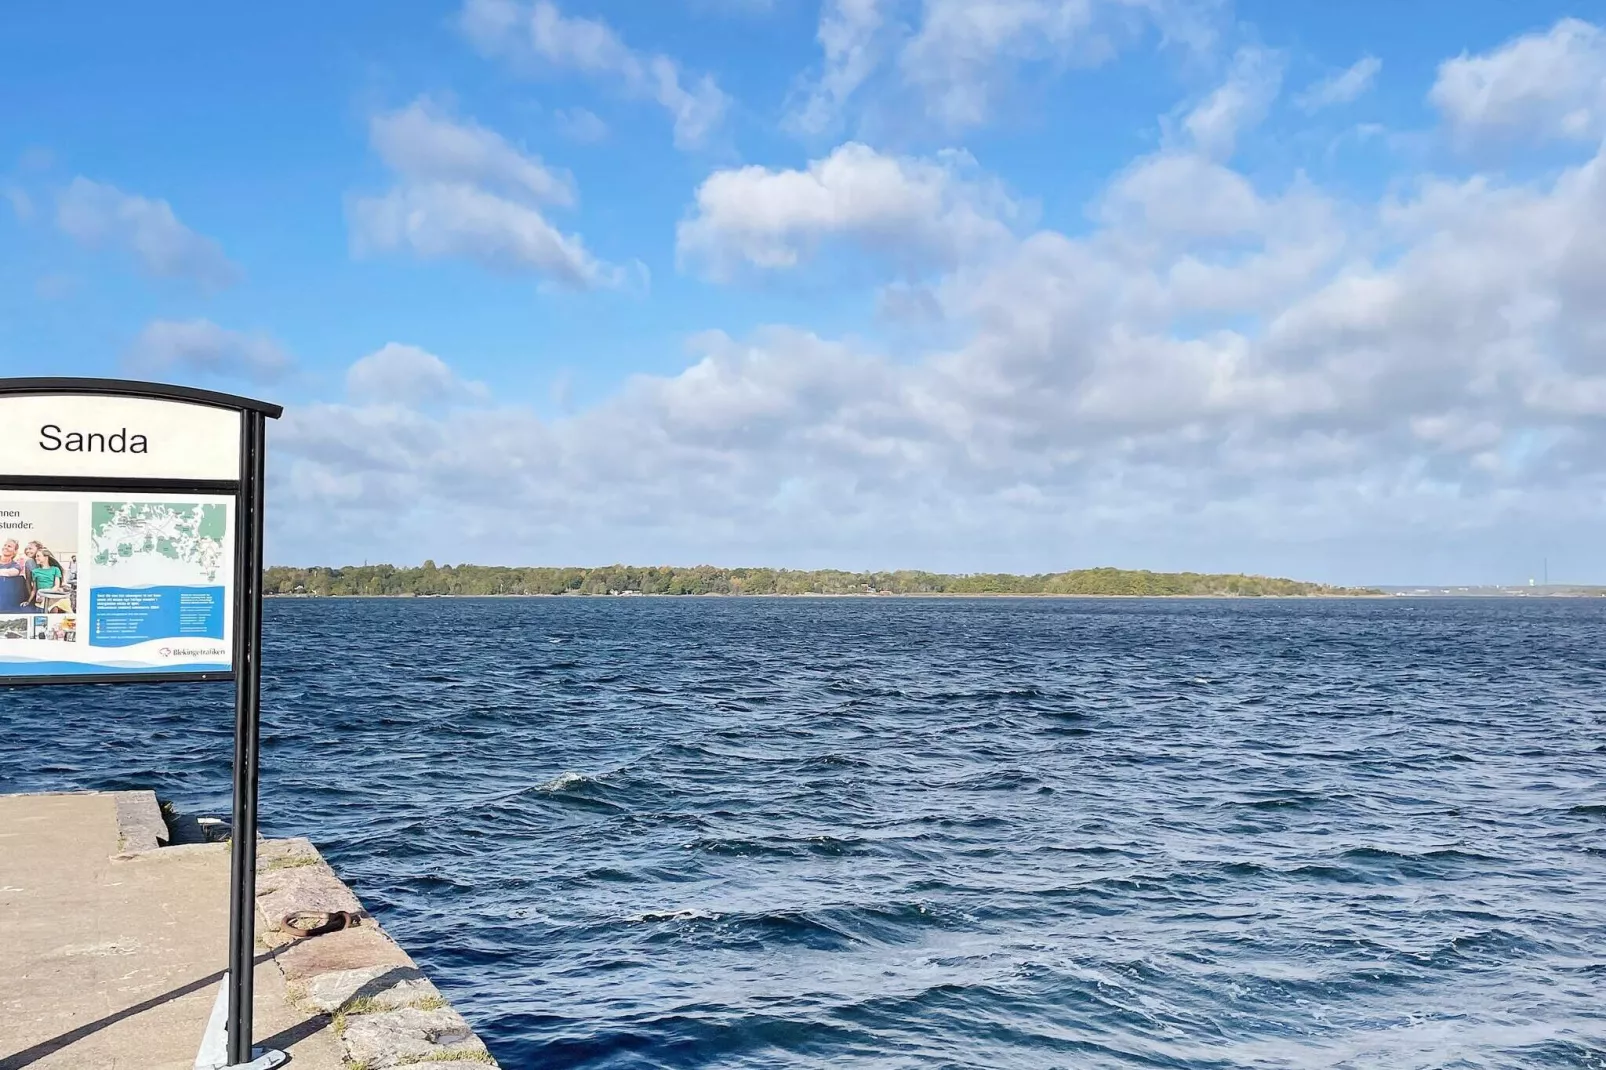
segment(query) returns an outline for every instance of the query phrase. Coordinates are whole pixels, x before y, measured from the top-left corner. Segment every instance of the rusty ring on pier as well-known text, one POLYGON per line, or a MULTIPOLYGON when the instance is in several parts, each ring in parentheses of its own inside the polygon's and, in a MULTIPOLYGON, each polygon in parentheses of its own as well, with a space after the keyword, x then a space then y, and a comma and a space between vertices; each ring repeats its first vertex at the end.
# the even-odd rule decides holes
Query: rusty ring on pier
POLYGON ((286 915, 281 922, 281 928, 293 936, 303 938, 341 930, 360 924, 361 917, 359 913, 344 911, 308 911, 296 911, 286 915), (296 925, 297 920, 323 919, 310 926, 296 925))

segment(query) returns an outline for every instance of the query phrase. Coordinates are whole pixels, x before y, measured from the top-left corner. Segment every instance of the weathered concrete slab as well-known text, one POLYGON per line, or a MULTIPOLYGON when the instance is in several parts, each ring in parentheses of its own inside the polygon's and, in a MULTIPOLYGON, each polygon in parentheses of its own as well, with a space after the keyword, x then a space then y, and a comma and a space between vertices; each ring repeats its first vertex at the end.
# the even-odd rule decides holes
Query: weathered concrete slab
POLYGON ((347 1017, 343 1027, 343 1037, 352 1060, 362 1065, 378 1068, 417 1063, 434 1057, 447 1056, 461 1062, 464 1056, 485 1053, 485 1047, 462 1017, 448 1008, 425 1010, 406 1008, 347 1017))
MULTIPOLYGON (((228 858, 224 845, 150 850, 119 859, 118 800, 108 793, 40 796, 0 796, 0 1070, 191 1070, 226 961, 228 858)), ((337 1070, 342 1064, 342 1046, 324 1018, 296 1009, 287 999, 282 975, 265 955, 256 970, 256 1038, 292 1052, 299 1070, 337 1070)))
MULTIPOLYGON (((163 847, 163 817, 149 792, 0 797, 0 1070, 191 1070, 226 960, 228 844, 196 842, 163 847)), ((483 1044, 400 947, 384 933, 306 839, 259 842, 255 1043, 288 1051, 299 1070, 335 1070, 344 1066, 495 1067, 483 1044), (285 914, 335 909, 362 915, 358 927, 299 939, 281 929, 285 914)))
POLYGON ((415 965, 406 953, 374 927, 364 926, 321 935, 286 945, 276 951, 276 960, 288 981, 304 981, 321 974, 378 966, 410 967, 415 965))
POLYGON ((134 853, 154 850, 168 842, 169 833, 158 802, 153 793, 140 791, 112 792, 117 824, 119 852, 134 853))
POLYGON ((320 973, 292 986, 291 993, 298 1005, 330 1013, 355 1005, 363 1005, 379 1009, 390 1009, 442 1002, 440 993, 421 971, 412 966, 378 965, 363 968, 320 973))

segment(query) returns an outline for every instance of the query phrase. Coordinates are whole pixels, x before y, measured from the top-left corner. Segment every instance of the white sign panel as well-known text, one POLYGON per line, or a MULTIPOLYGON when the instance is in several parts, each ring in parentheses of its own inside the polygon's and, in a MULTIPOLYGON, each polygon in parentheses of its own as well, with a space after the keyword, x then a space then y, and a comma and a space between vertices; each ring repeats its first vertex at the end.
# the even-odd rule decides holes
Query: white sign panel
POLYGON ((234 642, 235 500, 229 496, 135 493, 116 491, 29 491, 0 489, 0 681, 22 678, 231 672, 234 642))
POLYGON ((200 481, 238 480, 240 475, 241 414, 234 411, 170 400, 92 395, 23 395, 0 397, 0 476, 148 478, 200 481))

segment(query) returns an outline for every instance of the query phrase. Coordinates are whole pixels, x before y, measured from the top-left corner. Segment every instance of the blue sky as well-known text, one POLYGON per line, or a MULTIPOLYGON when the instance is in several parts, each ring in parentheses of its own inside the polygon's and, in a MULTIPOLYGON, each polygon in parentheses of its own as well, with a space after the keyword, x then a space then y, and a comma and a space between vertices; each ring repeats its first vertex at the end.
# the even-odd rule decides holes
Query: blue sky
POLYGON ((0 83, 12 106, 0 137, 0 353, 14 374, 126 375, 194 383, 282 400, 290 411, 272 433, 270 557, 287 562, 695 563, 1036 571, 1096 565, 1272 572, 1343 582, 1524 581, 1548 556, 1553 579, 1606 583, 1599 542, 1606 405, 1606 162, 1606 5, 1538 2, 1291 4, 1244 0, 671 0, 656 4, 469 0, 465 3, 97 6, 68 17, 38 4, 7 14, 0 83))

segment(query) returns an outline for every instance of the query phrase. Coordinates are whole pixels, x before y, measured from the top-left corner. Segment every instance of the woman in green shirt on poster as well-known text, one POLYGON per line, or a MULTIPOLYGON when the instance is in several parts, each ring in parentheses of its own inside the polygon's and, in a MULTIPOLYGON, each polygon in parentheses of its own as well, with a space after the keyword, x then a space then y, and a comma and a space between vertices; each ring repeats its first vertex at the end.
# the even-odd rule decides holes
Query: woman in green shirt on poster
POLYGON ((31 572, 35 598, 41 593, 48 591, 57 592, 61 591, 63 571, 60 565, 45 548, 41 547, 34 554, 35 566, 31 572))

